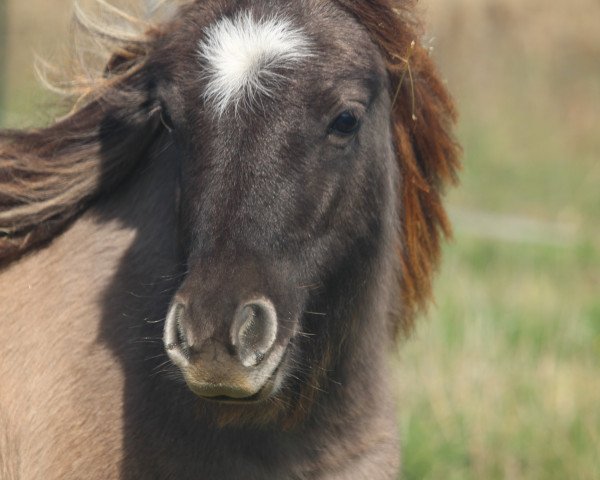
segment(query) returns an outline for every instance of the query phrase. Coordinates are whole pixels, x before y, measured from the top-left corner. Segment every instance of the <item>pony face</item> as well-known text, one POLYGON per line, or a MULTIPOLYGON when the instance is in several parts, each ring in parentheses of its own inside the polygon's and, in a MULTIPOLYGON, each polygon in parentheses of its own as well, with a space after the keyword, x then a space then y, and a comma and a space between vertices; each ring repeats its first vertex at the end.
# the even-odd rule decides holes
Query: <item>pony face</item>
POLYGON ((375 272, 397 238, 396 207, 398 176, 391 130, 391 94, 385 63, 378 48, 357 21, 333 3, 325 7, 303 2, 267 3, 201 14, 206 26, 180 30, 174 42, 182 49, 162 68, 176 81, 164 87, 163 109, 180 155, 180 237, 188 274, 175 297, 165 326, 165 346, 173 362, 182 369, 189 387, 201 397, 232 402, 255 401, 272 396, 289 383, 289 377, 302 376, 292 366, 313 353, 304 351, 309 336, 326 337, 328 329, 350 328, 330 318, 336 302, 327 299, 347 281, 365 278, 350 275, 356 268, 375 272))

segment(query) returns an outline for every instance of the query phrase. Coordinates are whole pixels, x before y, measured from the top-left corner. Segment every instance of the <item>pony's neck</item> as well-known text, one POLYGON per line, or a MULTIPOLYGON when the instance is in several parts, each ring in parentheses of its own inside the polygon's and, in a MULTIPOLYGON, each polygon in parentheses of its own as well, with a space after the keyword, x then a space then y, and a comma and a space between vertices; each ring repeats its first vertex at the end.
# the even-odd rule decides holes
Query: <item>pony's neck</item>
POLYGON ((339 398, 336 402, 349 402, 354 416, 357 409, 364 410, 364 414, 368 416, 368 412, 373 411, 373 406, 389 396, 387 390, 389 383, 386 379, 386 365, 391 345, 387 318, 389 303, 386 277, 393 274, 389 269, 389 264, 380 257, 386 253, 382 249, 378 258, 370 259, 355 264, 350 288, 344 288, 344 295, 338 296, 332 306, 332 323, 330 330, 332 348, 338 349, 334 364, 332 381, 338 384, 339 398))
POLYGON ((299 402, 307 396, 310 400, 300 404, 303 411, 309 412, 305 419, 306 423, 316 428, 334 430, 345 428, 356 429, 357 433, 370 431, 371 427, 382 414, 389 414, 392 408, 387 369, 387 362, 391 347, 389 320, 390 297, 388 287, 393 279, 395 263, 390 252, 392 229, 386 230, 384 225, 380 230, 350 252, 335 273, 323 281, 322 286, 309 305, 303 323, 303 329, 307 334, 301 341, 304 355, 300 362, 300 377, 297 383, 299 402))

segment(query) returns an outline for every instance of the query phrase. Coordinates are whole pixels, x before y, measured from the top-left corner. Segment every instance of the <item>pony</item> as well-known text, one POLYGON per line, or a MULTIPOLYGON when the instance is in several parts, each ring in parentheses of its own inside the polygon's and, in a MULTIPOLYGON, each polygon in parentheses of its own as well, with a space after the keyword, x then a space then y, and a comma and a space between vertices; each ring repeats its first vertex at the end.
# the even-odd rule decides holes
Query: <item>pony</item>
POLYGON ((78 28, 109 54, 97 74, 74 76, 68 85, 75 100, 72 111, 45 128, 0 132, 0 355, 0 476, 4 479, 395 479, 401 469, 396 414, 387 357, 430 300, 442 239, 451 233, 442 200, 445 187, 457 181, 460 149, 452 134, 456 110, 425 46, 414 0, 209 0, 167 1, 151 19, 138 19, 103 0, 95 0, 114 20, 106 26, 77 6, 75 10, 78 28))

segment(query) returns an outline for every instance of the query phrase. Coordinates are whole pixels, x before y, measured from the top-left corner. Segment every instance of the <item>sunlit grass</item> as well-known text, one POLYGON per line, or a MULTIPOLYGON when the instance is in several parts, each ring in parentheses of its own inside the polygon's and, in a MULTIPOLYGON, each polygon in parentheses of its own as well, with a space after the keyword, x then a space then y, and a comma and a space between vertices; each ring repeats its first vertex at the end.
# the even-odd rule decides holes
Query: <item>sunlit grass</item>
POLYGON ((504 82, 491 113, 458 89, 464 112, 458 134, 466 150, 461 188, 449 196, 456 234, 454 242, 447 246, 436 288, 437 303, 411 339, 402 345, 397 371, 400 395, 399 420, 404 456, 403 479, 600 479, 600 248, 600 136, 591 131, 574 142, 571 132, 543 110, 513 110, 519 97, 533 94, 511 90, 511 82, 504 82))
POLYGON ((428 319, 421 324, 415 337, 403 346, 398 371, 401 401, 400 420, 404 450, 404 472, 407 479, 431 478, 484 479, 522 478, 541 479, 600 478, 600 458, 597 453, 600 442, 600 380, 598 373, 600 362, 600 308, 597 294, 599 265, 598 251, 583 253, 574 248, 505 245, 459 235, 455 244, 446 249, 446 259, 438 284, 438 302, 428 319))
POLYGON ((499 480, 504 479, 551 480, 600 479, 600 81, 599 30, 590 26, 600 20, 600 7, 589 0, 577 0, 578 8, 535 0, 428 1, 438 59, 458 102, 462 118, 457 132, 465 150, 461 187, 449 195, 456 240, 447 246, 436 286, 437 304, 419 324, 414 336, 401 346, 396 372, 399 388, 399 424, 403 448, 403 477, 407 479, 499 480))

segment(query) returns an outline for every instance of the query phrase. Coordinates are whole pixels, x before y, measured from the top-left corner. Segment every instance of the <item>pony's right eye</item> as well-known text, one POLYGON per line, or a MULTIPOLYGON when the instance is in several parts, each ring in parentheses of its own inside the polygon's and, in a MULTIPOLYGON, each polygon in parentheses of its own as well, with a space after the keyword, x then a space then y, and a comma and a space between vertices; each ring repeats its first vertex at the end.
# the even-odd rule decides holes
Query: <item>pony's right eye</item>
POLYGON ((348 111, 344 111, 334 120, 329 128, 329 132, 342 136, 348 136, 352 135, 357 132, 360 126, 360 121, 353 113, 348 111))

